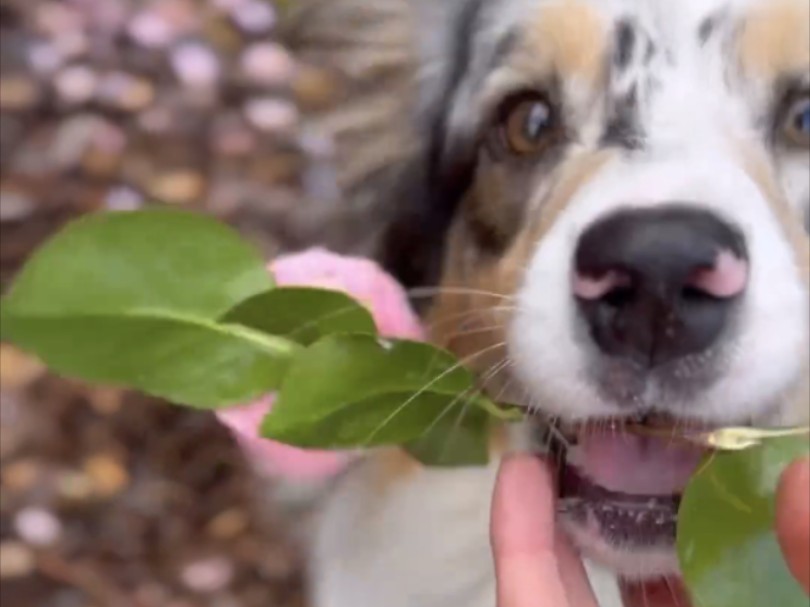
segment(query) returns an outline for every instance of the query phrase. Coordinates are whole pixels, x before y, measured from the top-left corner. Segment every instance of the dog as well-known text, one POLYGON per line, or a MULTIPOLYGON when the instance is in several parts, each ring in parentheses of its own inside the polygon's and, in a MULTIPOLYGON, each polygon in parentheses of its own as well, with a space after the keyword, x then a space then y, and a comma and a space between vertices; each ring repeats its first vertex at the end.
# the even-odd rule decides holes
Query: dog
POLYGON ((806 424, 810 418, 808 285, 810 278, 810 5, 807 0, 378 0, 303 1, 302 18, 291 31, 304 58, 338 64, 355 92, 312 120, 337 141, 337 166, 348 203, 334 223, 370 225, 363 245, 406 285, 432 297, 417 299, 432 341, 452 351, 476 374, 493 398, 522 405, 531 413, 523 424, 493 432, 491 465, 482 468, 425 469, 395 449, 371 453, 342 477, 326 498, 312 539, 310 580, 315 607, 493 607, 495 583, 488 538, 489 509, 498 462, 509 451, 544 450, 551 427, 567 448, 560 474, 561 524, 586 559, 602 606, 621 605, 615 580, 678 575, 674 544, 677 498, 698 454, 626 433, 629 424, 661 430, 739 425, 776 426, 806 424))

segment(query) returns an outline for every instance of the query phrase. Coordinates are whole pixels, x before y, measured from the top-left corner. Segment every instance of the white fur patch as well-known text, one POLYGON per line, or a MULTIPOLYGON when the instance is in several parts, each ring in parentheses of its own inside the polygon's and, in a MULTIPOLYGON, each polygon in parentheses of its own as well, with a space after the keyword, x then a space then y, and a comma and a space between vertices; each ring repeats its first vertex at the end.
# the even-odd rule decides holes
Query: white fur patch
MULTIPOLYGON (((574 248, 581 233, 597 219, 623 206, 650 206, 685 200, 716 213, 738 227, 745 236, 751 262, 751 276, 739 326, 739 333, 725 355, 727 371, 711 389, 688 402, 663 403, 651 385, 649 393, 638 395, 650 405, 670 408, 675 412, 722 423, 756 418, 773 409, 785 391, 795 386, 805 360, 808 341, 808 292, 800 278, 795 256, 760 189, 733 160, 733 152, 687 149, 657 160, 616 160, 586 184, 539 244, 518 296, 519 306, 512 326, 510 345, 516 371, 537 400, 536 406, 548 413, 569 419, 620 414, 627 411, 627 403, 606 403, 593 385, 589 365, 594 350, 576 336, 577 312, 569 285, 574 248)), ((794 423, 807 413, 796 410, 794 423)))
POLYGON ((454 470, 417 470, 412 476, 398 480, 381 490, 373 461, 354 469, 326 504, 312 557, 314 602, 319 607, 445 607, 452 605, 468 607, 492 607, 495 603, 494 572, 489 541, 489 510, 497 470, 495 462, 489 468, 454 470))

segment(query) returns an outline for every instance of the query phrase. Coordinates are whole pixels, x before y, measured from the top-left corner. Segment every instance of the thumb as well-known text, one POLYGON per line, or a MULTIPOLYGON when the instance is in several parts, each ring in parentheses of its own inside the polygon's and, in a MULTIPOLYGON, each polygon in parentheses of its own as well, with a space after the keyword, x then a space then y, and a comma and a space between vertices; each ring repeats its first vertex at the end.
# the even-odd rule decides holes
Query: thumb
POLYGON ((492 511, 491 533, 497 580, 498 607, 597 607, 582 565, 568 544, 555 532, 555 493, 551 475, 547 467, 534 456, 522 455, 508 458, 503 462, 497 481, 492 511))
POLYGON ((810 458, 805 458, 790 465, 783 474, 778 487, 776 501, 776 531, 778 539, 789 568, 806 592, 810 595, 810 458))

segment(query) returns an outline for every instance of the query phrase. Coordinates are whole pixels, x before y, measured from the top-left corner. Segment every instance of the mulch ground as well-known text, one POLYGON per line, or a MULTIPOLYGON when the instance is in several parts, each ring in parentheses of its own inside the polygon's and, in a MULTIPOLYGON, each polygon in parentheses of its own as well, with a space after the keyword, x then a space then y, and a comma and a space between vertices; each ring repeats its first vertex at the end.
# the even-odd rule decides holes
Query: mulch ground
MULTIPOLYGON (((325 103, 333 92, 330 77, 316 68, 298 64, 280 44, 276 33, 282 7, 267 0, 0 0, 0 281, 4 290, 33 249, 65 222, 81 213, 138 208, 152 201, 205 210, 237 227, 269 256, 281 249, 300 247, 312 240, 321 218, 337 200, 328 142, 308 131, 300 110, 325 103)), ((0 381, 0 603, 5 607, 302 607, 300 554, 232 440, 208 413, 183 410, 141 396, 108 389, 95 389, 53 376, 18 351, 3 344, 0 381)))

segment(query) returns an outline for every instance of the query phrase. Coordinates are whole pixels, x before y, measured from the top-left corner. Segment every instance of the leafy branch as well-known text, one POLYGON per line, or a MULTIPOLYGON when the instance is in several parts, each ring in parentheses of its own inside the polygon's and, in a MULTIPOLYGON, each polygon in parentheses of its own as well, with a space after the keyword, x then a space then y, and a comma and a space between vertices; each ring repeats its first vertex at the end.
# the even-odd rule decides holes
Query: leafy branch
POLYGON ((48 242, 26 264, 2 304, 2 336, 33 353, 58 373, 91 382, 131 388, 190 407, 214 409, 241 404, 273 391, 279 392, 276 404, 262 426, 262 435, 294 446, 327 449, 404 445, 423 463, 431 465, 477 465, 487 462, 487 438, 490 417, 509 414, 477 391, 474 376, 446 352, 424 343, 379 338, 371 315, 365 307, 344 293, 323 289, 276 286, 258 253, 228 228, 205 216, 168 209, 86 216, 74 222, 48 242))
MULTIPOLYGON (((269 392, 277 392, 277 401, 261 427, 262 436, 303 448, 336 449, 400 445, 425 465, 461 466, 486 464, 490 425, 523 419, 522 410, 501 407, 481 393, 472 374, 448 352, 420 342, 379 337, 369 310, 345 294, 323 289, 275 286, 259 254, 230 229, 204 216, 167 209, 85 216, 53 237, 28 262, 1 303, 0 328, 3 338, 38 356, 56 372, 91 382, 133 388, 186 406, 213 409, 245 403, 269 392)), ((808 603, 780 557, 772 529, 775 485, 790 459, 810 452, 807 437, 767 437, 758 448, 715 455, 694 477, 683 498, 678 527, 679 559, 697 607, 801 606, 808 603)))

